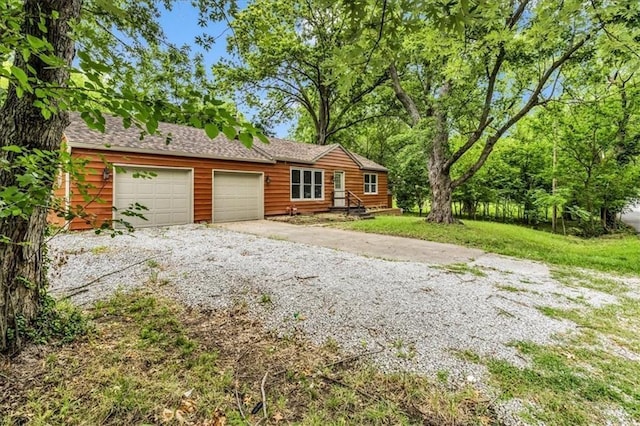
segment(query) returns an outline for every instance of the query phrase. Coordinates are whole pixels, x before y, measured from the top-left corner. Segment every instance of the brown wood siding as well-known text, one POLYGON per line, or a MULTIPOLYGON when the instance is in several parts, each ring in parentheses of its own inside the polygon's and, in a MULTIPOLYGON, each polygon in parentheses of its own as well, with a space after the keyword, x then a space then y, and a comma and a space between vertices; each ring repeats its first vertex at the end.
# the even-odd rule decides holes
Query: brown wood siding
POLYGON ((194 189, 194 222, 210 222, 212 218, 212 170, 221 170, 261 172, 269 176, 270 183, 264 183, 264 208, 265 216, 287 214, 287 207, 295 206, 300 213, 310 213, 326 211, 332 206, 333 183, 331 178, 335 170, 345 171, 347 190, 351 191, 361 198, 368 207, 387 206, 387 179, 386 172, 373 172, 378 174, 378 195, 364 195, 364 186, 363 173, 368 172, 359 169, 357 165, 345 152, 338 148, 325 156, 314 165, 282 162, 275 164, 256 163, 236 161, 192 158, 151 154, 125 153, 83 149, 73 149, 73 157, 87 159, 86 172, 86 181, 95 187, 89 191, 89 195, 97 199, 88 203, 78 192, 75 185, 71 186, 71 206, 84 206, 87 216, 84 220, 76 218, 71 225, 71 229, 87 229, 112 220, 113 186, 113 176, 105 183, 102 179, 102 171, 105 166, 105 162, 117 164, 128 164, 142 166, 157 166, 193 169, 194 189), (325 180, 324 184, 325 196, 323 201, 292 201, 290 197, 290 167, 325 169, 325 180))
MULTIPOLYGON (((65 204, 66 190, 66 173, 60 173, 57 177, 53 187, 52 198, 53 198, 52 203, 59 203, 62 208, 65 204)), ((66 224, 64 218, 58 216, 57 212, 50 210, 47 217, 47 221, 51 224, 62 227, 66 224)))
POLYGON ((367 207, 387 207, 387 172, 361 170, 351 157, 340 148, 336 148, 312 165, 308 164, 280 162, 273 166, 268 173, 271 179, 271 184, 265 184, 265 215, 287 214, 287 207, 295 207, 299 213, 307 213, 326 212, 333 204, 333 186, 332 177, 334 171, 345 171, 345 188, 359 197, 367 207), (291 200, 290 185, 290 168, 303 168, 324 170, 324 197, 323 201, 309 200, 291 200), (364 195, 364 173, 376 173, 378 177, 378 193, 374 195, 364 195))
POLYGON ((329 153, 317 162, 315 168, 323 168, 331 173, 326 175, 325 184, 325 198, 329 198, 330 204, 333 191, 333 184, 331 180, 332 171, 341 170, 345 172, 345 188, 353 193, 362 200, 367 207, 387 207, 387 172, 361 170, 357 164, 343 150, 338 148, 329 153), (370 194, 364 194, 364 173, 373 173, 378 175, 378 190, 376 195, 370 194))

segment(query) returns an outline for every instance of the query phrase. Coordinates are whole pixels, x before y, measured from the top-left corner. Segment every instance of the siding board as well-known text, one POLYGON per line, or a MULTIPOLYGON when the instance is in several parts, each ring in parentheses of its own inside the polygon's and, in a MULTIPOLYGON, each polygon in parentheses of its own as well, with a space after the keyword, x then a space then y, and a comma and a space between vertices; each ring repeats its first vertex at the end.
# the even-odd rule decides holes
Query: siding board
MULTIPOLYGON (((194 158, 148 154, 121 153, 103 150, 77 149, 72 150, 73 157, 86 159, 85 174, 86 183, 91 183, 94 187, 89 192, 90 197, 98 197, 103 202, 95 201, 88 204, 78 192, 77 188, 72 182, 71 189, 71 206, 85 206, 86 218, 74 220, 69 227, 74 230, 89 229, 112 219, 113 186, 113 177, 106 182, 102 182, 102 173, 105 163, 168 167, 185 168, 193 168, 193 178, 194 222, 210 222, 212 218, 212 170, 224 170, 262 172, 270 177, 270 184, 264 183, 264 211, 266 216, 287 214, 287 207, 295 206, 301 214, 328 211, 333 204, 332 197, 333 188, 332 175, 335 170, 345 171, 346 189, 357 195, 367 207, 387 206, 387 172, 369 172, 361 170, 351 157, 338 147, 312 165, 284 162, 273 164, 194 158), (321 201, 291 201, 290 196, 290 167, 325 169, 324 188, 325 199, 321 201), (378 173, 378 195, 365 195, 363 173, 378 173)), ((56 195, 61 191, 57 189, 56 195)))

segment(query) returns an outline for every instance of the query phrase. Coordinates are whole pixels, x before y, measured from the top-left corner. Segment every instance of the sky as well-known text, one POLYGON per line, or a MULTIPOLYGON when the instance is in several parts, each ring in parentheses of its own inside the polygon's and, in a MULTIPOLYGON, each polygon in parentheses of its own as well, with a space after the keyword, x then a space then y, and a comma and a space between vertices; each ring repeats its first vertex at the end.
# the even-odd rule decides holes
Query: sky
MULTIPOLYGON (((164 10, 159 21, 169 41, 177 45, 182 45, 186 44, 192 46, 194 52, 201 52, 204 57, 206 65, 209 67, 222 58, 229 57, 226 51, 226 38, 231 33, 226 22, 215 22, 209 23, 208 27, 204 29, 198 26, 198 11, 191 5, 190 1, 175 1, 171 11, 164 10), (204 51, 201 47, 195 44, 195 37, 205 32, 217 38, 216 42, 212 49, 208 51, 204 51)), ((285 123, 273 127, 272 129, 277 137, 287 137, 291 123, 285 123)), ((239 110, 244 114, 247 119, 251 120, 256 111, 242 105, 238 105, 239 110)), ((241 0, 237 3, 241 9, 246 4, 246 1, 241 0)))

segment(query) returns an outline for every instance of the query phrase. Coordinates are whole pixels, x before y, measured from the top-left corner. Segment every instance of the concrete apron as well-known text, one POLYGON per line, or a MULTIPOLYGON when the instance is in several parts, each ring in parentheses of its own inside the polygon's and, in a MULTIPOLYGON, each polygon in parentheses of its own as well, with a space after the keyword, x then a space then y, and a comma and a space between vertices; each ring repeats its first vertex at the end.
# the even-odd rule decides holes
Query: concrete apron
POLYGON ((315 225, 310 226, 290 224, 267 220, 225 223, 217 225, 225 229, 294 242, 330 248, 361 255, 390 260, 409 261, 437 264, 466 263, 479 259, 485 254, 482 250, 441 243, 431 242, 422 240, 337 229, 315 225))

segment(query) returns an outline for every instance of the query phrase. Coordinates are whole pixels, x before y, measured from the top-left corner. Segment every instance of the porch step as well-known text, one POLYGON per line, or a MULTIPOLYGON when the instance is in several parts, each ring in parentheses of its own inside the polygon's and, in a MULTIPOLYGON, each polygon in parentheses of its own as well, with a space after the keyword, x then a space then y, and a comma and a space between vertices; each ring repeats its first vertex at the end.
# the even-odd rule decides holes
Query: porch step
POLYGON ((354 207, 349 209, 346 207, 332 207, 328 210, 333 213, 341 213, 359 217, 361 219, 372 219, 375 217, 368 212, 365 207, 358 208, 354 207))

